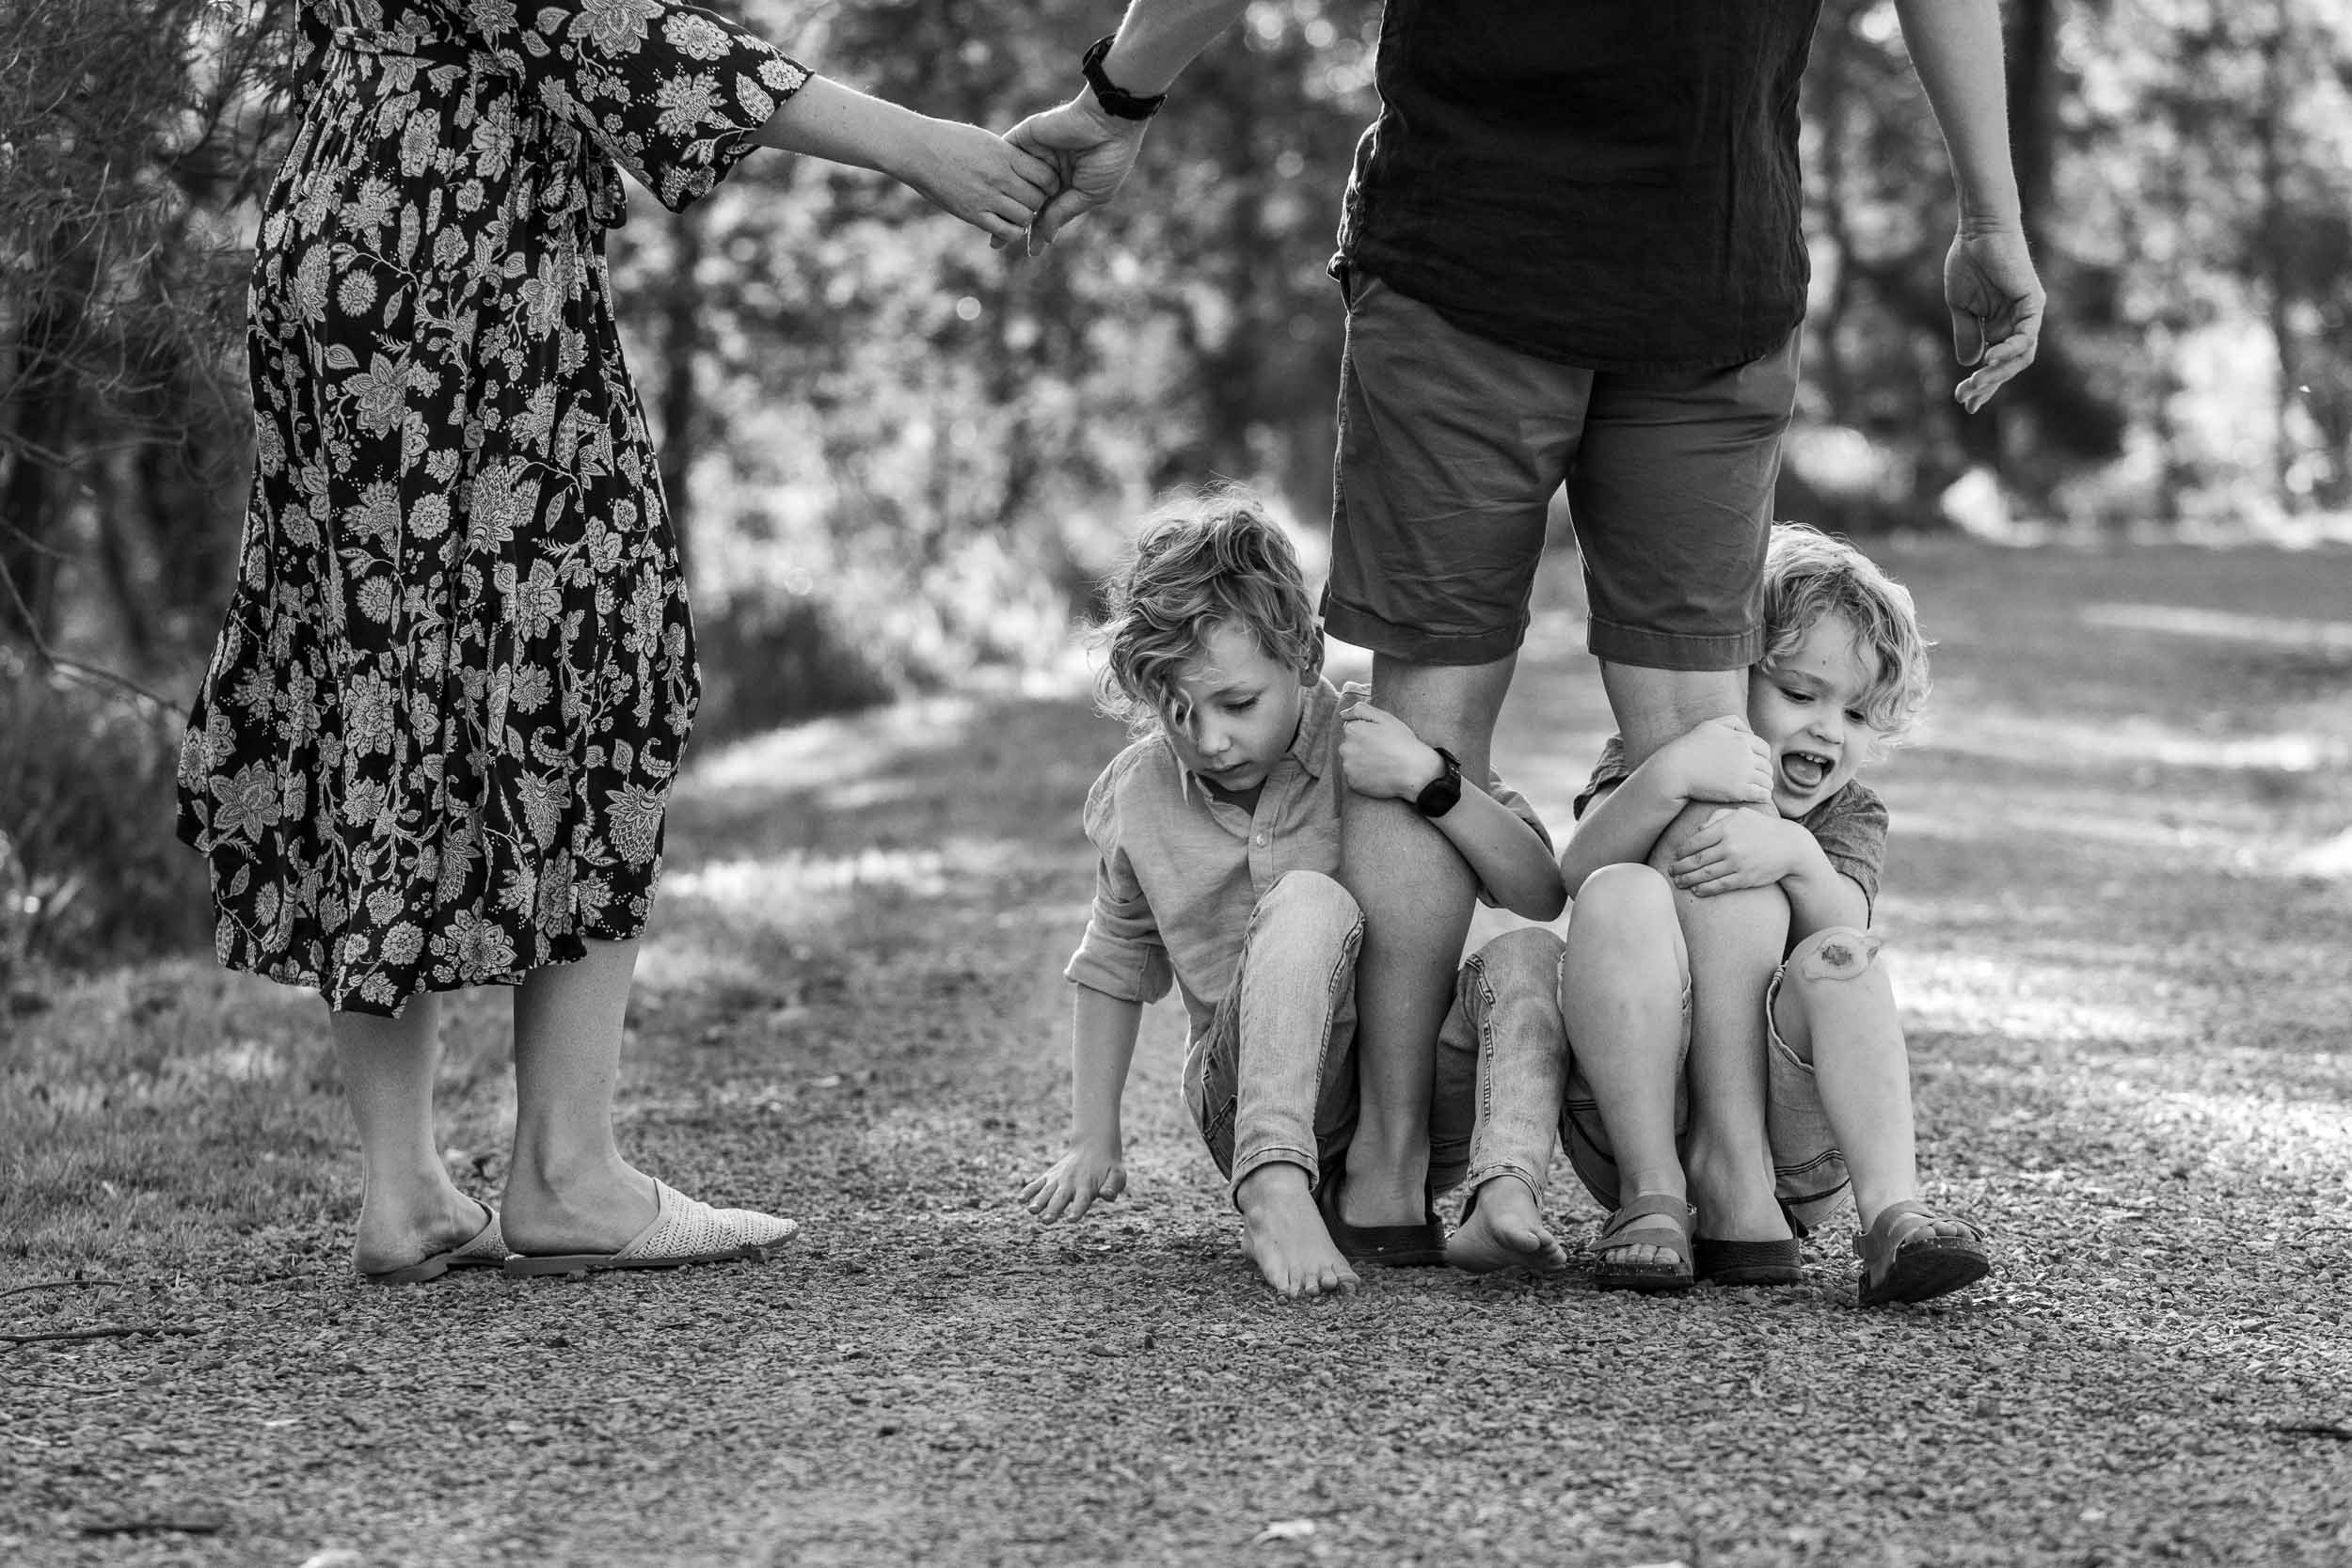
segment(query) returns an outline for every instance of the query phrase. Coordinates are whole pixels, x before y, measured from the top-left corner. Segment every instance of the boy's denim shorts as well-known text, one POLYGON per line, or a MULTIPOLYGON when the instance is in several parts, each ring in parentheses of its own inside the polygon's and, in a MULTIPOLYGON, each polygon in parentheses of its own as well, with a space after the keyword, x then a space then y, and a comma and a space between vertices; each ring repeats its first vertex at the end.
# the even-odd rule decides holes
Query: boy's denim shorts
POLYGON ((1322 608, 1331 636, 1419 664, 1480 665, 1512 655, 1523 640, 1552 496, 1565 483, 1587 590, 1589 651, 1612 663, 1677 671, 1743 670, 1762 655, 1761 575, 1780 455, 1797 385, 1797 335, 1768 356, 1728 369, 1666 372, 1596 372, 1533 356, 1453 326, 1438 312, 1356 268, 1342 281, 1348 308, 1334 493, 1334 556, 1322 608))
MULTIPOLYGON (((1768 1047, 1766 1130, 1774 1168, 1777 1198, 1800 1236, 1828 1220, 1847 1199, 1850 1177, 1820 1098, 1815 1072, 1781 1037, 1772 1017, 1784 970, 1775 973, 1763 998, 1768 1047)), ((1617 1166, 1590 1086, 1574 1063, 1574 1041, 1570 1041, 1571 1063, 1560 1124, 1561 1145, 1586 1191, 1605 1209, 1613 1210, 1620 1204, 1617 1166)), ((1677 1073, 1675 1127, 1679 1135, 1687 1121, 1687 1091, 1677 1073)), ((1690 1027, 1690 992, 1683 994, 1683 1053, 1687 1059, 1690 1027)))

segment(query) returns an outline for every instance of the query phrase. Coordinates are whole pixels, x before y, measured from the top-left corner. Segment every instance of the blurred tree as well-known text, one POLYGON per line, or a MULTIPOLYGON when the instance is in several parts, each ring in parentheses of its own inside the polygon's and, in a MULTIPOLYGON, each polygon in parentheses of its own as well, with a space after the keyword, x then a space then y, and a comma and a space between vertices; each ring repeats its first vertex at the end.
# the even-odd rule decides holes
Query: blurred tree
POLYGON ((72 557, 94 556, 93 581, 133 661, 144 663, 187 621, 215 610, 230 562, 218 538, 242 492, 248 428, 238 348, 250 204, 269 176, 286 101, 288 3, 273 0, 238 13, 201 0, 16 0, 0 54, 0 632, 44 649, 59 627, 58 567, 72 557))

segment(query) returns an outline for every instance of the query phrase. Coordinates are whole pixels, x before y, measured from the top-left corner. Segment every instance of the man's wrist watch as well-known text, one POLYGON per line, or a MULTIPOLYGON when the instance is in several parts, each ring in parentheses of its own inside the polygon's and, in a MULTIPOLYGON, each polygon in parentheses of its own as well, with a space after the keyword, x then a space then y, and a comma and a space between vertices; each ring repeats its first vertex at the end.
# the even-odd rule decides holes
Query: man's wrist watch
POLYGON ((1126 92, 1110 82, 1102 65, 1114 42, 1116 34, 1097 40, 1082 56, 1082 72, 1099 105, 1107 114, 1118 119, 1132 120, 1147 120, 1156 114, 1166 100, 1166 93, 1148 97, 1126 92))
POLYGON ((1461 794, 1461 770, 1459 762, 1452 752, 1442 747, 1433 747, 1443 768, 1439 775, 1422 789, 1412 801, 1414 807, 1423 817, 1433 819, 1442 817, 1457 804, 1461 794))

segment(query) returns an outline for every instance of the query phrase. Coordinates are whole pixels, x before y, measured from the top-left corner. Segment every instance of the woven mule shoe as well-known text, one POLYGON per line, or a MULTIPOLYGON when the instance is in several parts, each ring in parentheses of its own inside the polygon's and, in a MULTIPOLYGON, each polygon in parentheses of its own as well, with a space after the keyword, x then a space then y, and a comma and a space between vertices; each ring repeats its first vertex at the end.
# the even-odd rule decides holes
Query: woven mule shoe
POLYGON ((395 1270, 361 1273, 360 1278, 371 1285, 392 1286, 421 1283, 439 1278, 453 1270, 501 1267, 508 1255, 496 1211, 483 1204, 487 1218, 478 1232, 460 1246, 431 1256, 415 1264, 395 1270))
POLYGON ((657 1180, 657 1217, 618 1251, 607 1254, 508 1255, 503 1265, 507 1276, 578 1275, 605 1270, 672 1268, 694 1264, 739 1260, 759 1261, 799 1227, 795 1221, 740 1209, 720 1210, 685 1196, 657 1180))

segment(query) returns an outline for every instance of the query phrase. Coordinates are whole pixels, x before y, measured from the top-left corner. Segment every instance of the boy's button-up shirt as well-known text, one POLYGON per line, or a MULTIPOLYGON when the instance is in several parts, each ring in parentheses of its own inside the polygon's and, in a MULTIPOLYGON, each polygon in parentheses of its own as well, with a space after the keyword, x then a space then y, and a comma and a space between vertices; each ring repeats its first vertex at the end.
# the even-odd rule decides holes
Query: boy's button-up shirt
MULTIPOLYGON (((1133 742, 1111 762, 1090 788, 1084 811, 1084 828, 1098 852, 1095 896, 1084 938, 1064 972, 1066 979, 1123 1000, 1152 1003, 1177 986, 1194 1036, 1204 1032, 1232 981, 1251 913, 1280 875, 1296 869, 1336 876, 1340 862, 1340 804, 1345 784, 1340 762, 1341 709, 1365 690, 1352 684, 1345 695, 1320 677, 1305 695, 1300 724, 1291 746, 1269 772, 1252 811, 1215 795, 1200 778, 1187 776, 1163 731, 1133 742)), ((1528 802, 1489 777, 1487 792, 1545 833, 1528 802)))

